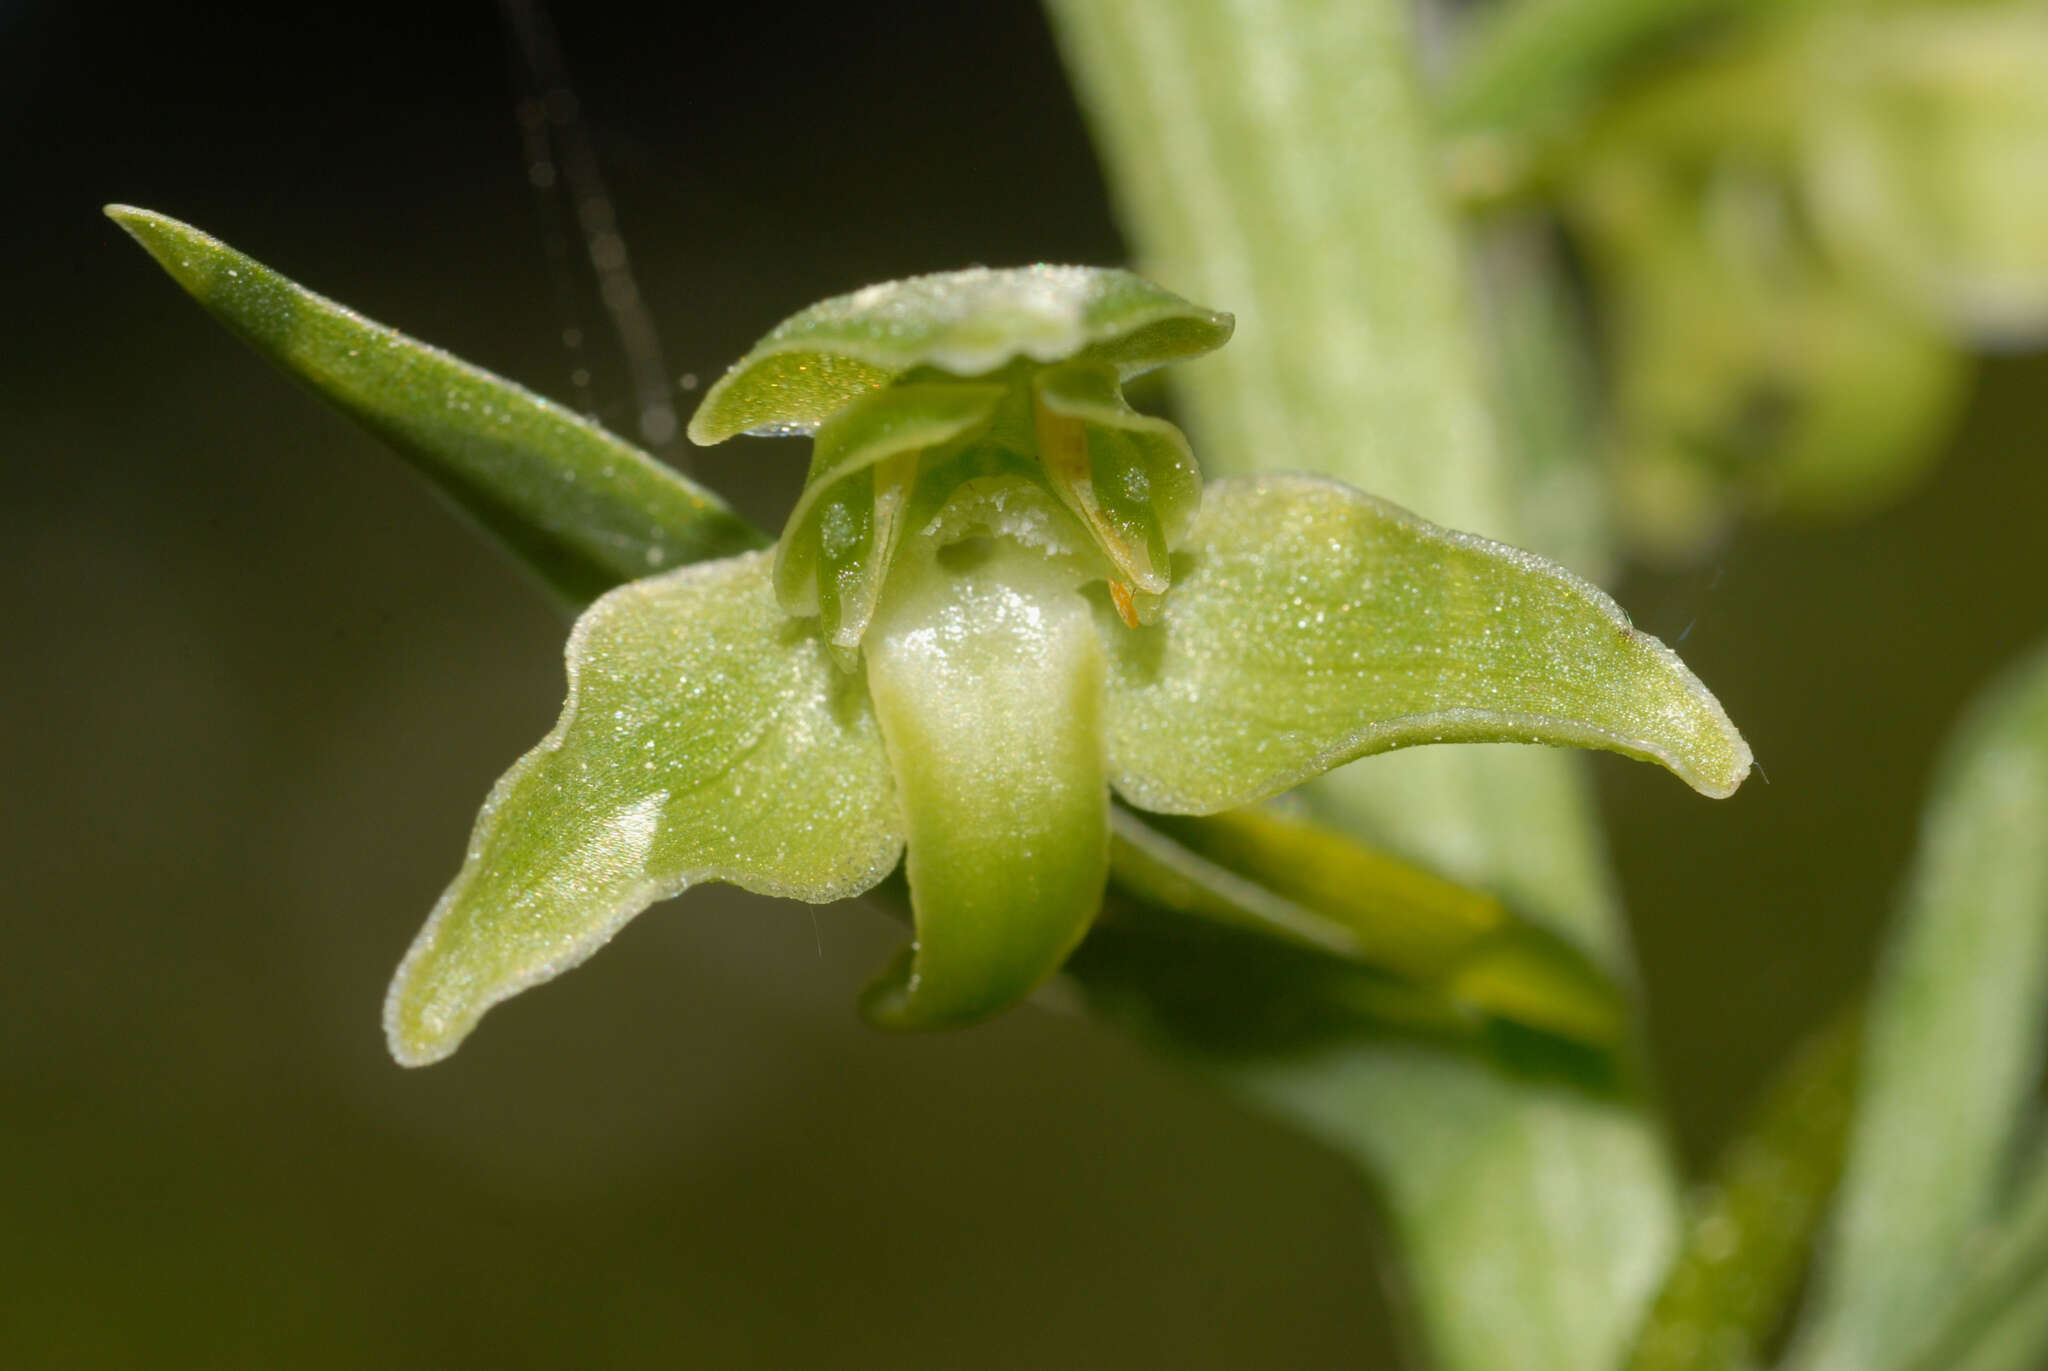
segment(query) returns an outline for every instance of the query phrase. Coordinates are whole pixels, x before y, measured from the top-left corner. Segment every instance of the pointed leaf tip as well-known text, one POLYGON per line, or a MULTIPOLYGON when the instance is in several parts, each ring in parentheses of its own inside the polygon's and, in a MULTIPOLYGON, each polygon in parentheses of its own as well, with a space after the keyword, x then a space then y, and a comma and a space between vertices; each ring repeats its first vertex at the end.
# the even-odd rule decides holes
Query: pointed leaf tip
POLYGON ((110 204, 102 208, 104 213, 127 233, 185 288, 196 293, 195 276, 194 263, 179 253, 179 248, 204 248, 221 249, 224 245, 188 225, 160 213, 127 205, 110 204))
POLYGON ((241 339, 381 439, 519 561, 565 606, 579 608, 622 581, 756 548, 770 541, 711 494, 602 428, 504 378, 491 374, 320 296, 191 226, 152 211, 114 204, 105 210, 192 296, 241 339))

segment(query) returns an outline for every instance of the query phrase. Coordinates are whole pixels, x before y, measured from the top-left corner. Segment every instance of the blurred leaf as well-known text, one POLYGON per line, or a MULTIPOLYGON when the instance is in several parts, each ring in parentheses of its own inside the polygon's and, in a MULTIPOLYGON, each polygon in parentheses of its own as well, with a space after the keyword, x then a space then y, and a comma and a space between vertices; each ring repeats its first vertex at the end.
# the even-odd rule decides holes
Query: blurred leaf
POLYGON ((1712 696, 1666 646, 1634 630, 1608 596, 1559 567, 1527 553, 1443 529, 1336 482, 1279 476, 1211 483, 1186 545, 1189 556, 1157 627, 1120 633, 1104 626, 1112 647, 1108 700, 1110 767, 1118 792, 1142 810, 1203 814, 1265 798, 1355 757, 1433 742, 1518 742, 1600 747, 1659 763, 1710 797, 1731 795, 1751 769, 1750 751, 1712 696))
POLYGON ((1803 1371, 1879 1371, 1899 1365, 1943 1313, 1951 1289, 1989 1225, 2005 1212, 2017 1137, 2032 1104, 2048 998, 2048 725, 2048 655, 2036 654, 1982 696, 1952 741, 1930 797, 1902 912, 1872 997, 1861 1091, 1837 1229, 1827 1250, 1820 1296, 1793 1363, 1803 1371))
POLYGON ((1537 1074, 1439 1047, 1364 1041, 1270 1061, 1220 1066, 1223 1078, 1322 1137, 1365 1169, 1402 1240, 1417 1314, 1432 1336, 1432 1365, 1462 1368, 1595 1368, 1611 1365, 1671 1251, 1670 1211, 1653 1201, 1673 1184, 1658 1139, 1642 1122, 1638 1102, 1589 1092, 1563 1074, 1537 1074))
MULTIPOLYGON (((1452 162, 1484 197, 1486 176, 1540 180, 1583 241, 1604 301, 1618 435, 1617 506, 1640 548, 1656 556, 1694 557, 1741 510, 1855 516, 1900 493, 1927 467, 1959 410, 1968 369, 1961 342, 2019 342, 2048 330, 2048 188, 2048 14, 2035 2, 1841 5, 1771 0, 1745 23, 1602 102, 1524 161, 1541 160, 1540 175, 1504 164, 1511 156, 1478 138, 1452 162)), ((1501 9, 1500 31, 1526 32, 1525 58, 1571 40, 1567 28, 1543 29, 1536 20, 1549 12, 1612 20, 1636 8, 1627 0, 1547 0, 1501 9)), ((1529 97, 1510 82, 1491 89, 1512 106, 1529 97)))
POLYGON ((1574 103, 1590 98, 1631 58, 1659 41, 1715 15, 1763 8, 1785 0, 1508 0, 1477 11, 1438 103, 1445 128, 1455 135, 1490 129, 1522 134, 1541 119, 1557 117, 1574 103))
POLYGON ((1916 1341, 1916 1353, 1901 1362, 1914 1371, 2036 1371, 2048 1350, 2048 1149, 2035 1141, 2027 1172, 1993 1231, 1974 1247, 1966 1266, 1957 1272, 1955 1295, 1931 1335, 1916 1341))
POLYGON ((1449 526, 1517 542, 1509 475, 1498 468, 1453 220, 1439 193, 1431 124, 1416 90, 1408 8, 1381 0, 1258 16, 1236 0, 1056 0, 1048 6, 1110 177, 1108 185, 1145 273, 1201 299, 1228 302, 1238 322, 1231 346, 1174 368, 1171 376, 1195 451, 1209 475, 1296 469, 1334 477, 1449 526))
POLYGON ((726 881, 759 893, 822 902, 866 891, 890 872, 903 849, 903 829, 875 716, 847 698, 860 687, 832 664, 823 642, 782 615, 771 594, 768 555, 763 551, 641 580, 604 596, 579 621, 566 649, 569 698, 553 731, 498 781, 479 817, 463 868, 442 897, 399 968, 385 1009, 392 1054, 407 1066, 447 1057, 491 1005, 582 962, 646 906, 702 881, 726 881))
POLYGON ((576 609, 622 581, 763 546, 768 540, 712 495, 606 431, 531 392, 321 298, 192 227, 151 211, 114 206, 106 211, 203 305, 246 342, 389 444, 445 496, 499 542, 565 606, 576 609))
POLYGON ((1845 1012, 1817 1033, 1787 1065, 1721 1159, 1708 1185, 1692 1206, 1683 1244, 1628 1362, 1629 1371, 1739 1371, 1753 1364, 1799 1287, 1813 1240, 1839 1177, 1855 1096, 1855 1072, 1860 1043, 1860 1015, 1845 1012))
POLYGON ((1616 504, 1637 548, 1660 558, 1695 556, 1740 511, 1844 518, 1866 512, 1905 491, 1931 463, 1964 398, 1967 367, 1953 343, 1883 298, 1867 294, 1795 243, 1780 239, 1772 188, 1735 179, 1723 183, 1720 206, 1696 205, 1683 221, 1673 217, 1639 245, 1620 245, 1596 266, 1612 293, 1617 453, 1616 504), (1768 243, 1742 231, 1747 226, 1773 236, 1768 243))

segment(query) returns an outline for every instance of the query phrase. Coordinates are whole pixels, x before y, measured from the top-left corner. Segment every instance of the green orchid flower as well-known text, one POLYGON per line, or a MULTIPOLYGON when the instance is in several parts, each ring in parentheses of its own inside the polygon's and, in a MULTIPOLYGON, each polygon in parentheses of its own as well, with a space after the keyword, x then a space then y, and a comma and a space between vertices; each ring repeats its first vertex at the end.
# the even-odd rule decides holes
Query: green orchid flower
POLYGON ((1562 207, 1608 297, 1619 438, 1618 505, 1644 551, 1688 556, 1715 537, 1739 507, 1795 514, 1857 514, 1896 496, 1922 474, 1961 407, 1968 375, 1965 345, 2028 343, 2048 330, 2048 34, 2048 11, 2035 0, 1824 7, 1812 16, 1765 22, 1629 93, 1596 116, 1561 177, 1562 207))
POLYGON ((399 968, 385 1011, 392 1052, 407 1065, 447 1056, 493 1004, 580 961, 649 904, 706 880, 814 902, 860 894, 904 862, 916 934, 864 1002, 875 1021, 917 1029, 969 1023, 1019 1001, 1054 973, 1091 926, 1107 881, 1112 793, 1142 810, 1201 815, 1248 804, 1365 754, 1431 742, 1518 741, 1598 747, 1661 763, 1707 795, 1731 794, 1751 765, 1748 748, 1698 678, 1591 585, 1532 555, 1439 528, 1349 487, 1305 476, 1203 483, 1180 431, 1125 404, 1121 384, 1142 371, 1222 345, 1233 323, 1123 271, 1040 267, 958 272, 881 285, 810 308, 780 325, 708 391, 689 431, 701 443, 747 432, 813 433, 811 476, 777 544, 627 584, 593 603, 567 644, 568 701, 554 730, 500 781, 483 808, 464 864, 399 968))
POLYGON ((2000 346, 2037 344, 2048 331, 2048 7, 2035 0, 1992 0, 1988 3, 1916 5, 1873 16, 1828 15, 1814 34, 1814 48, 1829 58, 1817 68, 1801 133, 1803 167, 1816 222, 1832 252, 1873 286, 1956 335, 2000 346))
POLYGON ((1613 474, 1617 508, 1639 551, 1661 558, 1691 559, 1717 538, 1739 510, 1790 516, 1852 515, 1879 505, 1910 486, 1933 458, 1965 395, 1966 361, 1950 336, 1891 297, 1872 290, 1816 242, 1805 203, 1779 173, 1761 161, 1719 146, 1701 159, 1645 160, 1628 148, 1594 162, 1578 184, 1571 210, 1605 297, 1617 444, 1613 474))

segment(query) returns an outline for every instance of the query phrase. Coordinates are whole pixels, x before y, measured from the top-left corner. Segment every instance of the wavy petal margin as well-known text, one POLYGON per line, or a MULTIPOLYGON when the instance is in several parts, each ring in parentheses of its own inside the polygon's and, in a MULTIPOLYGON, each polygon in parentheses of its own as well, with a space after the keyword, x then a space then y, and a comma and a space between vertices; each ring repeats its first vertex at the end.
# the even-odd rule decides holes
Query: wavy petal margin
POLYGON ((640 910, 693 884, 718 879, 764 894, 822 902, 857 894, 887 876, 902 852, 903 835, 881 735, 856 679, 838 672, 816 632, 783 616, 770 588, 770 554, 761 551, 626 585, 602 598, 580 619, 567 645, 568 701, 554 730, 497 783, 481 813, 463 866, 398 969, 385 1006, 390 1051, 404 1065, 424 1065, 451 1054, 489 1007, 586 959, 640 910))
POLYGON ((975 268, 888 281, 813 305, 777 325, 707 391, 687 430, 693 442, 709 445, 739 433, 809 432, 845 405, 919 367, 934 367, 961 377, 983 374, 1021 357, 1046 364, 1080 356, 1114 364, 1121 379, 1222 346, 1234 327, 1232 316, 1197 306, 1125 270, 1043 264, 1009 269, 975 268))

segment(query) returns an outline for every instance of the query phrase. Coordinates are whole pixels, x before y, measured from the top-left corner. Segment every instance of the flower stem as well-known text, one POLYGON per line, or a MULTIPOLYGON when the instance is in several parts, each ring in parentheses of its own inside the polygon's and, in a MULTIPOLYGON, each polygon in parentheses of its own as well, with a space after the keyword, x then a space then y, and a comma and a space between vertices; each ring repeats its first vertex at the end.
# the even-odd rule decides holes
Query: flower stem
MULTIPOLYGON (((1406 505, 1428 518, 1508 541, 1523 541, 1517 473, 1498 439, 1453 211, 1446 201, 1405 0, 1052 0, 1050 8, 1141 267, 1157 279, 1237 312, 1236 341, 1176 374, 1196 454, 1214 470, 1316 470, 1406 505)), ((1668 1161, 1649 1120, 1594 1111, 1446 1060, 1419 1061, 1365 1046, 1237 1083, 1330 1140, 1373 1173, 1412 1269, 1418 1316, 1438 1365, 1582 1368, 1612 1364, 1636 1321, 1676 1228, 1668 1161), (1540 1218, 1562 1187, 1601 1207, 1602 1219, 1540 1218), (1474 1243, 1485 1245, 1487 1274, 1474 1272, 1474 1243)), ((1584 779, 1566 756, 1532 748, 1422 748, 1338 770, 1311 791, 1323 817, 1545 921, 1612 968, 1624 961, 1619 920, 1584 779)))

